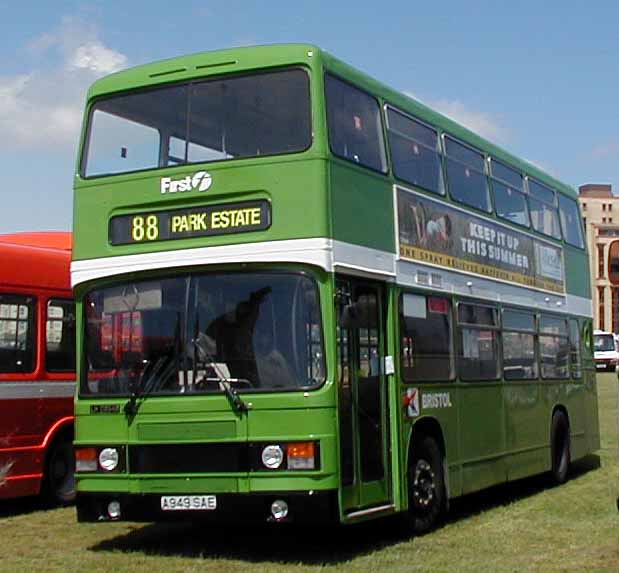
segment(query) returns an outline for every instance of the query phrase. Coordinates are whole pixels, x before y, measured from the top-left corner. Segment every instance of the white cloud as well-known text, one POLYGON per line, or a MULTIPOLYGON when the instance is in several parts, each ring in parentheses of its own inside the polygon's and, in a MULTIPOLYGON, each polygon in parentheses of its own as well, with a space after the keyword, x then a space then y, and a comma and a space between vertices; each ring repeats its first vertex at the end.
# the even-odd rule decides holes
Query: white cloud
POLYGON ((465 104, 458 100, 439 99, 431 104, 433 108, 476 133, 489 140, 500 142, 504 142, 510 138, 507 129, 502 126, 499 119, 488 113, 475 110, 468 108, 465 104))
POLYGON ((591 157, 595 159, 600 159, 619 158, 619 142, 608 141, 608 142, 599 144, 593 147, 590 153, 591 157))
POLYGON ((501 125, 500 118, 496 117, 489 113, 476 110, 470 108, 460 100, 438 99, 425 100, 411 92, 405 92, 411 97, 419 101, 460 124, 481 136, 487 139, 504 144, 510 140, 510 134, 508 129, 501 125))
POLYGON ((69 68, 88 70, 98 74, 108 74, 119 70, 126 66, 127 60, 127 56, 106 47, 98 41, 93 41, 80 46, 76 49, 68 63, 69 68))
POLYGON ((4 136, 0 139, 0 148, 30 148, 63 149, 72 148, 78 139, 85 93, 91 83, 100 76, 119 70, 127 65, 128 60, 125 55, 106 46, 98 39, 94 28, 76 19, 65 18, 57 30, 43 34, 31 42, 29 47, 40 63, 37 67, 19 75, 0 76, 0 130, 4 136))

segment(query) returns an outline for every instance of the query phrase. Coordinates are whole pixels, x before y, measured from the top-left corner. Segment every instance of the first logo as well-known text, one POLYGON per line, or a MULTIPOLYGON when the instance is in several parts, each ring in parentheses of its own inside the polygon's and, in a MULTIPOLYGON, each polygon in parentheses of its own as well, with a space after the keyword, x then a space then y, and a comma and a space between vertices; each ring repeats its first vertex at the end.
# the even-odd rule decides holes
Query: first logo
POLYGON ((182 192, 197 190, 198 191, 206 191, 212 186, 212 177, 207 171, 199 171, 192 175, 179 179, 173 179, 169 177, 163 177, 160 181, 160 190, 162 194, 182 192))

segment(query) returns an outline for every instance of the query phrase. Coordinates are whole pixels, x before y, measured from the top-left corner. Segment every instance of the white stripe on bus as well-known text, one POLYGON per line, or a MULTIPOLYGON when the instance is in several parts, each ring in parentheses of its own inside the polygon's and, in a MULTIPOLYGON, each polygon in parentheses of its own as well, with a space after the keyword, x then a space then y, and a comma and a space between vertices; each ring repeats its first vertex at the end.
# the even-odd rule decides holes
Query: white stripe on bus
POLYGON ((45 381, 32 381, 14 382, 0 381, 0 400, 43 398, 69 398, 74 396, 76 383, 73 381, 63 381, 47 380, 45 381))
POLYGON ((263 242, 213 247, 206 247, 74 261, 71 265, 72 286, 97 279, 157 269, 230 263, 277 262, 301 263, 320 267, 328 272, 339 271, 397 283, 401 285, 478 298, 486 300, 588 317, 592 316, 591 299, 568 294, 557 294, 480 276, 462 273, 434 266, 402 260, 393 253, 323 238, 263 242), (434 284, 420 284, 417 271, 440 277, 434 284))

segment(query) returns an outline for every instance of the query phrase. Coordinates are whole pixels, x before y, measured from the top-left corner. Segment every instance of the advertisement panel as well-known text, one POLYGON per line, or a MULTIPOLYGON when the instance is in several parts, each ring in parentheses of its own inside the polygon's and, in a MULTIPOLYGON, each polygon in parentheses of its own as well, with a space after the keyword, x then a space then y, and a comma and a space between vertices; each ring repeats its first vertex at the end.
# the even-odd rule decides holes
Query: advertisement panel
POLYGON ((565 293, 563 254, 561 248, 501 224, 418 194, 400 187, 396 187, 399 255, 402 259, 433 265, 556 293, 565 293))

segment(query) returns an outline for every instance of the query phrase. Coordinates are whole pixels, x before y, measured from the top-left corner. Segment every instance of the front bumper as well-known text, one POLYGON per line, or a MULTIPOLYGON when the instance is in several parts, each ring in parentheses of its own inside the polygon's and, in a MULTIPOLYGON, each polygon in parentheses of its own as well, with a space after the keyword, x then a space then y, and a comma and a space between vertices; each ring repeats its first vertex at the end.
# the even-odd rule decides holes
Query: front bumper
POLYGON ((603 369, 608 370, 612 370, 616 369, 617 365, 617 359, 596 359, 595 362, 596 369, 600 370, 603 369))
POLYGON ((149 522, 191 520, 202 520, 220 523, 259 522, 276 521, 271 514, 271 504, 276 500, 283 500, 288 504, 289 510, 288 516, 282 521, 304 523, 335 522, 338 515, 337 490, 324 491, 216 494, 217 508, 209 511, 162 511, 161 506, 161 495, 157 494, 78 493, 76 501, 77 515, 78 522, 124 521, 149 522), (108 505, 114 501, 120 503, 120 517, 113 519, 108 515, 108 505))

